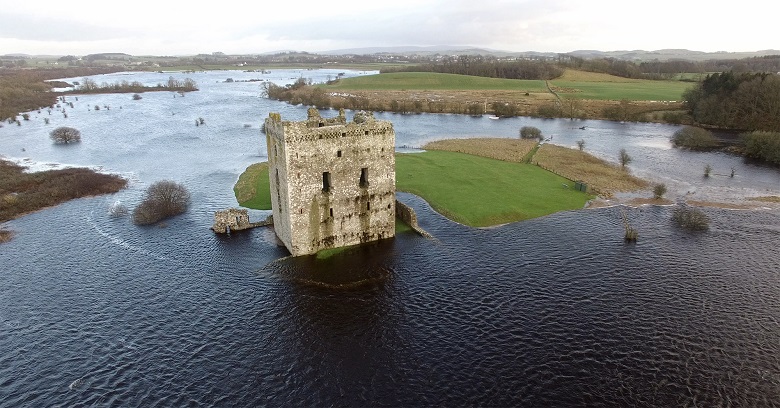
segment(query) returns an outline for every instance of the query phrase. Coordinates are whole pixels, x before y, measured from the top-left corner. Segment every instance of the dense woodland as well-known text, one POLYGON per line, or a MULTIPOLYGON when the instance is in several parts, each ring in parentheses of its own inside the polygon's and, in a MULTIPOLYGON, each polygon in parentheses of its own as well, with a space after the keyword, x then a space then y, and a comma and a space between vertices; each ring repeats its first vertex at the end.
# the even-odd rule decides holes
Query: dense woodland
POLYGON ((693 88, 684 94, 686 104, 692 116, 698 123, 714 127, 753 131, 780 131, 780 75, 767 73, 738 73, 728 72, 711 74, 693 88))

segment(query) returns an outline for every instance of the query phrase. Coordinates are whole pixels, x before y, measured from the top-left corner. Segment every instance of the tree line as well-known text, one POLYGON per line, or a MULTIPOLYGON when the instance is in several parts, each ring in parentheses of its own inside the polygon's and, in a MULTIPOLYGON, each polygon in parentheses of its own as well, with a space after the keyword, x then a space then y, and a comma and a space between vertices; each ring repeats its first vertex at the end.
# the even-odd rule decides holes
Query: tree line
POLYGON ((456 58, 404 67, 393 67, 382 69, 381 73, 396 72, 429 72, 455 74, 508 79, 545 80, 553 79, 563 74, 563 69, 554 63, 546 60, 532 60, 518 59, 510 61, 493 59, 480 56, 461 55, 456 58))
POLYGON ((716 127, 752 131, 780 131, 780 75, 767 73, 737 73, 731 71, 727 72, 711 74, 695 86, 684 93, 683 98, 688 109, 693 118, 699 123, 716 127))
POLYGON ((86 93, 135 93, 153 91, 180 91, 184 92, 197 91, 198 87, 197 83, 188 77, 183 80, 176 79, 171 75, 166 83, 159 83, 155 86, 146 86, 137 81, 129 82, 125 80, 112 83, 104 82, 100 84, 89 78, 83 78, 76 90, 68 92, 77 94, 86 93))

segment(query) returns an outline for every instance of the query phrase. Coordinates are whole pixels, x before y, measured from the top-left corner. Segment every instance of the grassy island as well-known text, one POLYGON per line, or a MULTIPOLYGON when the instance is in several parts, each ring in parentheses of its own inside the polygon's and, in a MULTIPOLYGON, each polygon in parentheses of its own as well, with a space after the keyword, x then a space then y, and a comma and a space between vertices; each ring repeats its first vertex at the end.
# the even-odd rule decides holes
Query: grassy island
MULTIPOLYGON (((631 191, 646 188, 648 183, 631 175, 619 167, 577 150, 548 144, 540 145, 526 140, 494 138, 474 138, 437 141, 425 146, 426 152, 396 155, 396 176, 397 190, 416 194, 428 201, 434 209, 452 220, 471 226, 482 227, 525 220, 561 211, 581 208, 595 196, 575 190, 573 180, 581 180, 588 184, 590 192, 609 197, 617 191, 631 191)), ((250 166, 240 177, 234 189, 240 206, 258 209, 270 209, 270 195, 267 164, 261 163, 250 166)))
POLYGON ((515 163, 460 153, 441 151, 429 151, 422 153, 396 155, 396 177, 398 190, 413 193, 423 198, 438 212, 450 219, 470 226, 481 227, 496 225, 529 219, 567 210, 582 208, 592 196, 575 190, 573 182, 537 166, 523 163, 515 163))

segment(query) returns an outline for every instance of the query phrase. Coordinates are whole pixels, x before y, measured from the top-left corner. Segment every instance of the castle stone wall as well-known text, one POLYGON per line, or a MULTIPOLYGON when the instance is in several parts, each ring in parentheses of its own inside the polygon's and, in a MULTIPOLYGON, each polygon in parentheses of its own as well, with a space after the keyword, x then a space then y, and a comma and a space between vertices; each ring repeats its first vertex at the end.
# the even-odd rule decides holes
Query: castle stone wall
POLYGON ((357 244, 392 237, 395 233, 395 162, 394 157, 395 135, 391 122, 360 118, 362 123, 346 122, 343 111, 336 118, 324 119, 312 108, 308 120, 299 122, 282 121, 280 115, 271 113, 265 123, 268 151, 274 226, 277 235, 293 255, 311 254, 323 249, 357 244))

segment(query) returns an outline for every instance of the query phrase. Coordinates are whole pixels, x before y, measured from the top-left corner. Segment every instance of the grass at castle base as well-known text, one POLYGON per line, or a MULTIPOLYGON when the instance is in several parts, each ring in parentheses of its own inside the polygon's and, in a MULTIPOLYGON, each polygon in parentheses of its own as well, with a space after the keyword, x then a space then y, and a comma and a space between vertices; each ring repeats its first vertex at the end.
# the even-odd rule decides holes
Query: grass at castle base
POLYGON ((253 209, 264 210, 271 210, 270 185, 268 164, 265 162, 250 165, 240 176, 234 187, 234 191, 237 200, 240 206, 253 209))
POLYGON ((497 225, 539 217, 562 211, 582 208, 592 196, 575 190, 573 182, 533 165, 521 163, 513 163, 459 153, 440 151, 429 151, 421 153, 396 154, 396 173, 397 189, 415 194, 423 198, 438 212, 450 219, 469 226, 480 227, 497 225))

